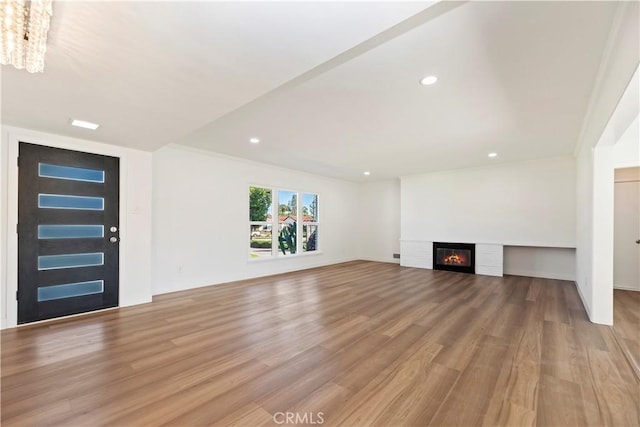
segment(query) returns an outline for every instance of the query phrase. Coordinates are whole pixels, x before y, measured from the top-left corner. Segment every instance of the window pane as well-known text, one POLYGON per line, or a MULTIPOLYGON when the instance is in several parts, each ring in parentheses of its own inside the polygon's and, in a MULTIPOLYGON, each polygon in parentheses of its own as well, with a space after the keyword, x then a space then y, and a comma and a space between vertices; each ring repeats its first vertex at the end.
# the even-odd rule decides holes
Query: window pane
POLYGON ((250 221, 271 221, 273 213, 272 210, 272 192, 270 189, 257 187, 250 187, 249 191, 250 207, 250 221))
POLYGON ((87 169, 57 165, 53 165, 44 163, 39 163, 39 176, 42 177, 89 182, 104 183, 104 171, 100 170, 87 169))
POLYGON ((297 234, 296 226, 296 222, 289 217, 288 217, 287 221, 279 223, 278 248, 278 254, 280 255, 295 254, 297 249, 296 232, 297 234))
POLYGON ((297 223, 297 193, 292 191, 278 191, 278 232, 278 255, 296 254, 297 245, 297 223))
POLYGON ((302 193, 302 208, 303 222, 318 222, 318 198, 317 194, 308 194, 302 193))
POLYGON ((297 210, 297 193, 290 191, 278 191, 278 208, 279 222, 285 222, 290 218, 294 221, 296 220, 297 210))
POLYGON ((100 197, 90 197, 66 195, 46 194, 38 194, 38 207, 41 208, 66 209, 91 210, 104 210, 104 198, 100 197))
POLYGON ((38 225, 38 239, 55 239, 78 238, 100 238, 104 237, 104 226, 100 225, 38 225))
POLYGON ((317 251, 318 245, 318 240, 317 242, 318 234, 318 225, 303 225, 303 252, 317 251))
POLYGON ((250 227, 250 258, 270 257, 272 254, 272 225, 256 225, 252 224, 250 227))
POLYGON ((37 292, 37 298, 39 302, 44 301, 60 299, 79 296, 102 293, 104 290, 104 280, 97 280, 95 281, 81 282, 66 284, 43 287, 38 287, 37 292))
POLYGON ((104 261, 104 257, 103 253, 85 253, 83 254, 67 254, 61 255, 39 256, 38 259, 38 269, 41 270, 57 269, 82 267, 103 265, 104 261))

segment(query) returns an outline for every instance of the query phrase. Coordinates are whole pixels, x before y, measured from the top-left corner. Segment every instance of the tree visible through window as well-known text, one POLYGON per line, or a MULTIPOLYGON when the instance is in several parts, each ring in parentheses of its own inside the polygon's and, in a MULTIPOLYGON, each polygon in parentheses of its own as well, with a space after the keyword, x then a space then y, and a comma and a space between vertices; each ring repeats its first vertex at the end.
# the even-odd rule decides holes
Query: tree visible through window
POLYGON ((279 213, 278 224, 278 248, 279 254, 285 255, 297 253, 297 247, 297 193, 292 191, 284 191, 282 190, 278 192, 279 213))
POLYGON ((250 213, 251 221, 267 221, 267 217, 271 206, 271 190, 257 187, 250 187, 250 213))
POLYGON ((255 258, 267 256, 271 256, 273 243, 272 238, 272 192, 270 189, 257 187, 250 187, 249 195, 250 215, 250 257, 255 258))
POLYGON ((303 230, 302 248, 304 252, 315 251, 317 247, 318 227, 318 218, 317 214, 318 202, 318 198, 317 194, 310 194, 306 193, 302 195, 302 228, 303 230))

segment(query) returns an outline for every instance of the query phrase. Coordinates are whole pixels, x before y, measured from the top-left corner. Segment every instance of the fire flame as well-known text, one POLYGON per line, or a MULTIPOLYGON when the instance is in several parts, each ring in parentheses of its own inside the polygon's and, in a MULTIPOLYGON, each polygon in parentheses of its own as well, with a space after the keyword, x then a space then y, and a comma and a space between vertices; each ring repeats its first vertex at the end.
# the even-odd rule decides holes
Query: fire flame
POLYGON ((455 253, 452 254, 444 257, 443 262, 444 264, 449 265, 465 265, 467 264, 467 260, 465 256, 461 254, 453 252, 455 253))

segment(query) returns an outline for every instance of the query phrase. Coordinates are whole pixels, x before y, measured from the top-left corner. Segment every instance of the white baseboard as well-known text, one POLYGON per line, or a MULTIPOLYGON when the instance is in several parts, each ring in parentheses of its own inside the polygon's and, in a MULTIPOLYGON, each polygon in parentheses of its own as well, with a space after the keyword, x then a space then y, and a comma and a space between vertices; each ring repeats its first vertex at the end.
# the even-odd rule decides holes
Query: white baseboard
POLYGON ((591 309, 589 305, 584 297, 580 288, 580 287, 577 282, 574 281, 574 284, 584 307, 588 317, 590 321, 594 323, 591 314, 591 309))
POLYGON ((540 278, 550 279, 571 281, 575 281, 575 276, 571 274, 553 273, 552 272, 536 271, 523 270, 517 269, 513 270, 509 269, 504 271, 504 275, 510 275, 531 277, 540 278))
POLYGON ((359 257, 359 260, 366 261, 378 262, 389 263, 399 264, 400 263, 400 259, 396 259, 392 258, 391 259, 387 258, 367 257, 359 257))
POLYGON ((640 292, 640 289, 636 288, 633 288, 621 286, 615 286, 614 284, 614 289, 620 290, 631 291, 640 292))
MULTIPOLYGON (((228 284, 234 282, 253 279, 266 277, 316 268, 360 260, 359 258, 351 257, 328 260, 322 258, 316 263, 301 266, 297 265, 292 267, 267 272, 255 273, 248 269, 241 272, 241 273, 228 276, 215 280, 208 281, 204 283, 183 282, 170 288, 152 289, 153 296, 177 292, 185 290, 194 289, 210 286, 228 284)), ((271 259, 264 262, 276 261, 274 262, 281 262, 281 260, 275 260, 271 259)), ((308 256, 321 256, 321 254, 314 254, 308 256)), ((254 261, 253 265, 258 265, 254 261)), ((308 255, 302 255, 304 258, 308 255)))

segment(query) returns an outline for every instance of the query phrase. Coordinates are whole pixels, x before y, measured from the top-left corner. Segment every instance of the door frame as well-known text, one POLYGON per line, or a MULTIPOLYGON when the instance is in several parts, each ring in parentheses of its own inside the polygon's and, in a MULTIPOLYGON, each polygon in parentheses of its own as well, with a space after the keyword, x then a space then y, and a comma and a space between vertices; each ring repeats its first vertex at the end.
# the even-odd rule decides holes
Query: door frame
MULTIPOLYGON (((629 167, 614 167, 614 181, 613 186, 614 202, 613 221, 614 227, 613 244, 614 256, 616 252, 617 237, 615 232, 618 224, 617 217, 618 219, 616 207, 618 203, 618 197, 620 197, 617 193, 618 188, 617 185, 635 183, 640 185, 640 165, 629 167), (633 169, 635 170, 627 174, 630 176, 619 177, 618 172, 616 172, 621 169, 633 169)), ((612 281, 614 290, 625 290, 637 292, 640 292, 640 289, 635 287, 616 286, 616 266, 614 260, 613 279, 612 281)), ((632 234, 627 238, 635 240, 632 234)), ((626 198, 625 202, 629 202, 626 198)))
MULTIPOLYGON (((127 158, 107 145, 83 140, 42 136, 35 133, 23 132, 7 132, 3 129, 3 136, 7 141, 7 199, 6 256, 4 265, 6 266, 6 291, 2 298, 6 318, 2 319, 4 323, 1 328, 32 325, 38 323, 36 322, 18 325, 18 302, 16 298, 18 279, 18 236, 16 230, 18 219, 18 177, 19 169, 17 165, 19 149, 19 142, 25 142, 42 146, 72 150, 88 153, 116 157, 120 158, 120 181, 119 185, 120 199, 119 212, 120 216, 119 275, 120 279, 119 296, 119 307, 123 306, 123 287, 127 285, 123 279, 126 268, 127 260, 125 256, 127 241, 127 199, 126 195, 127 181, 127 158)), ((55 319, 43 320, 50 321, 55 319)))

